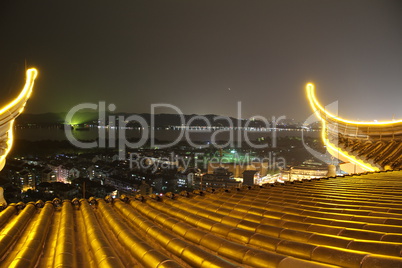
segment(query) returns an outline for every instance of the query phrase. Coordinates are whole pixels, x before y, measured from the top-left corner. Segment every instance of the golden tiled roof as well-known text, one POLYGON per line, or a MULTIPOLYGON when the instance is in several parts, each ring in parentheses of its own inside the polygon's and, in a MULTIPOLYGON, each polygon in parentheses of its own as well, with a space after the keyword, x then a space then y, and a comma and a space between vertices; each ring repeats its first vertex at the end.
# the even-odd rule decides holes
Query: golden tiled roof
POLYGON ((402 172, 394 171, 308 181, 271 186, 255 187, 209 192, 182 193, 178 195, 123 197, 119 199, 82 199, 22 204, 11 204, 0 213, 0 267, 194 267, 330 267, 334 266, 349 267, 402 267, 402 172))

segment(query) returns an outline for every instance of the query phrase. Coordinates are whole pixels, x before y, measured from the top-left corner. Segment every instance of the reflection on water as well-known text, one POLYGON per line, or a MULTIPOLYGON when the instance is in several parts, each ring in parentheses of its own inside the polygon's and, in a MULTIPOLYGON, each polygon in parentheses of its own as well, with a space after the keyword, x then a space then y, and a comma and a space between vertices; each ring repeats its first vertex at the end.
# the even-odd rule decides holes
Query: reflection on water
MULTIPOLYGON (((187 136, 192 142, 206 142, 212 139, 224 141, 229 140, 237 141, 239 134, 237 130, 227 131, 223 130, 207 132, 208 131, 199 132, 191 131, 187 132, 179 130, 162 129, 153 131, 155 140, 171 142, 175 141, 182 134, 182 140, 186 140, 187 136)), ((31 141, 50 140, 55 140, 60 141, 67 140, 64 129, 54 128, 16 128, 14 131, 14 135, 16 139, 23 139, 31 141)), ((266 132, 268 131, 248 132, 241 132, 241 140, 245 140, 245 133, 251 141, 267 137, 272 138, 274 134, 277 138, 281 137, 290 136, 297 137, 301 137, 303 131, 293 130, 286 130, 286 131, 266 132)), ((87 130, 74 130, 73 134, 76 139, 84 141, 87 140, 94 140, 99 137, 98 128, 91 128, 87 130)), ((121 134, 128 139, 135 138, 140 138, 142 134, 141 130, 135 129, 123 129, 121 134)), ((316 131, 312 132, 308 132, 304 131, 303 135, 313 137, 320 137, 319 132, 316 131)), ((109 137, 108 131, 106 131, 106 138, 109 137)), ((115 133, 115 137, 119 137, 119 133, 115 133)), ((150 139, 150 133, 147 138, 150 139)))

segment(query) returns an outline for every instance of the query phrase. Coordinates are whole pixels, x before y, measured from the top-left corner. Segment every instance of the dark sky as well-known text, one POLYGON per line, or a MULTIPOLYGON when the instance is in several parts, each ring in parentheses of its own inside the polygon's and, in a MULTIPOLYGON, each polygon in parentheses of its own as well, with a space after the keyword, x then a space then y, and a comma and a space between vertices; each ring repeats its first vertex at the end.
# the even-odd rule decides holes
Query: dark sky
POLYGON ((303 121, 311 112, 304 94, 304 85, 310 81, 316 83, 319 96, 325 104, 339 100, 340 115, 359 120, 402 118, 402 1, 342 0, 277 0, 208 0, 112 1, 108 0, 84 1, 67 0, 63 1, 48 0, 34 1, 2 0, 0 4, 0 52, 1 90, 8 93, 22 78, 18 70, 23 70, 25 60, 40 70, 34 93, 26 108, 28 113, 58 112, 65 111, 80 103, 104 101, 115 104, 118 111, 138 113, 149 112, 152 103, 168 103, 176 106, 187 114, 216 114, 237 116, 237 102, 241 100, 243 119, 258 114, 266 117, 283 115, 303 121))

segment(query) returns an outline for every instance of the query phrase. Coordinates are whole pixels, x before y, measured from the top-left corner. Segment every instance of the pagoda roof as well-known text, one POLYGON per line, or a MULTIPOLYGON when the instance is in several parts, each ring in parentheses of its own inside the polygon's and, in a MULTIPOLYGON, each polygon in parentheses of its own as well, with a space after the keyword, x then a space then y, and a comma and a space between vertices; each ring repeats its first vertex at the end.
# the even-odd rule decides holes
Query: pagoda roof
POLYGON ((23 110, 27 101, 31 95, 35 79, 37 75, 37 70, 33 68, 26 71, 26 80, 25 84, 23 88, 20 92, 18 96, 3 106, 0 107, 0 171, 4 166, 6 157, 10 151, 13 139, 12 129, 14 121, 19 115, 23 110))
POLYGON ((317 99, 315 95, 315 88, 313 84, 307 84, 306 88, 306 92, 310 105, 316 116, 320 119, 322 126, 322 139, 328 150, 332 155, 342 161, 359 167, 359 171, 374 171, 388 169, 397 169, 402 168, 402 120, 374 121, 356 121, 342 118, 333 114, 323 107, 317 99))

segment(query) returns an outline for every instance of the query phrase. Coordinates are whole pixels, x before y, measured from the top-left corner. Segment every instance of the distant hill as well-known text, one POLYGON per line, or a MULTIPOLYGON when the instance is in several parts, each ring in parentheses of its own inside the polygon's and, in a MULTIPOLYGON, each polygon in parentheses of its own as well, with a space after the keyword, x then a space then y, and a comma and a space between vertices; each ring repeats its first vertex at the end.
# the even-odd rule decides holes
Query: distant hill
POLYGON ((64 115, 60 113, 52 113, 36 114, 32 114, 22 113, 15 121, 19 124, 49 124, 62 123, 64 122, 65 114, 64 115))
MULTIPOLYGON (((50 113, 36 114, 22 113, 17 119, 17 123, 20 124, 61 124, 65 123, 65 120, 67 113, 50 113)), ((94 112, 87 112, 83 113, 77 113, 75 117, 73 117, 82 123, 86 123, 95 120, 97 120, 98 116, 98 113, 94 112)))

